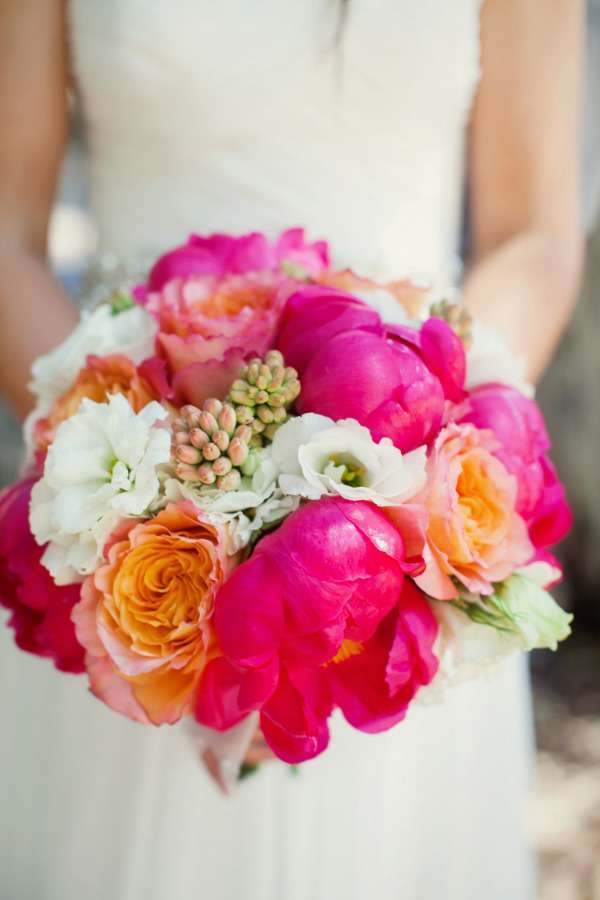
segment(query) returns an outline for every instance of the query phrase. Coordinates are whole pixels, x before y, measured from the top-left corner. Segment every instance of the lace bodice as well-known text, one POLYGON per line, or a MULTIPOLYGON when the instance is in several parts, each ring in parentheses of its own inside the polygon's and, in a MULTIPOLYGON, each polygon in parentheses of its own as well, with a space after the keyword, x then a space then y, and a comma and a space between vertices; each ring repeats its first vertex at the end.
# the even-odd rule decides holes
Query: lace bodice
POLYGON ((158 251, 184 238, 189 231, 264 229, 270 235, 289 225, 304 225, 312 238, 325 237, 331 241, 336 262, 382 278, 410 275, 444 282, 451 276, 460 218, 465 127, 479 70, 479 0, 350 0, 343 34, 336 40, 341 0, 259 0, 250 4, 239 0, 70 0, 72 58, 87 127, 92 202, 98 222, 101 248, 125 255, 158 251))

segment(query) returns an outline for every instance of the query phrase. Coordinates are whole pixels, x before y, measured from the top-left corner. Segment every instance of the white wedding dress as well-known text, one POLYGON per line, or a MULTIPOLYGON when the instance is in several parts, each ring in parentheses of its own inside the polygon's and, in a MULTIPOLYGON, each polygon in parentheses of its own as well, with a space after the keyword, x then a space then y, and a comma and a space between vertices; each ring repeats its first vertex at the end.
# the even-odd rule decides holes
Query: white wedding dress
MULTIPOLYGON (((343 33, 335 40, 341 0, 70 0, 70 49, 87 125, 91 190, 103 248, 128 259, 178 243, 190 232, 265 230, 271 236, 287 225, 304 225, 311 239, 329 238, 337 261, 378 279, 409 274, 443 283, 456 276, 455 255, 460 227, 465 126, 479 72, 479 0, 350 0, 343 33)), ((528 685, 522 659, 507 663, 494 680, 458 687, 443 706, 414 706, 403 724, 381 736, 362 735, 336 720, 330 750, 294 775, 280 763, 268 764, 227 799, 217 793, 180 728, 150 729, 118 717, 87 693, 84 679, 56 673, 47 662, 16 651, 5 628, 0 638, 0 896, 4 900, 270 900, 532 900, 532 868, 521 820, 532 759, 528 685)))

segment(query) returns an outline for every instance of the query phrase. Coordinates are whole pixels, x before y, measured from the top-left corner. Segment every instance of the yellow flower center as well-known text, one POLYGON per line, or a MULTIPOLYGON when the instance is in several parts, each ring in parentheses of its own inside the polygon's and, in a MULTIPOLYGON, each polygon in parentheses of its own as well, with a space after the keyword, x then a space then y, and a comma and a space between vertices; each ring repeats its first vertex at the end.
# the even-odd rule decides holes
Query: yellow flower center
POLYGON ((335 656, 324 665, 327 666, 344 662, 354 656, 361 654, 365 646, 360 642, 347 639, 343 641, 343 643, 335 656))

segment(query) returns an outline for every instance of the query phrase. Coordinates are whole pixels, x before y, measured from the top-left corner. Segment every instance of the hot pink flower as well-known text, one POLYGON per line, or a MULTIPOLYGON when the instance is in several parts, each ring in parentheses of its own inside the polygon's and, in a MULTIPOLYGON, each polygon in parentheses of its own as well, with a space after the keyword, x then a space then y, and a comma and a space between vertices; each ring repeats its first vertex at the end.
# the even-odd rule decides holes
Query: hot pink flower
POLYGON ((237 375, 244 359, 250 355, 262 355, 271 347, 278 319, 287 296, 297 285, 292 276, 295 268, 308 275, 318 274, 328 264, 327 247, 324 243, 306 244, 302 229, 293 229, 283 233, 273 245, 261 234, 255 233, 236 238, 225 235, 213 235, 207 238, 192 235, 186 244, 162 256, 152 269, 147 284, 136 288, 135 296, 155 317, 159 324, 157 350, 167 363, 174 401, 179 404, 189 402, 200 405, 207 396, 223 394, 237 375))
POLYGON ((503 580, 531 559, 533 552, 525 523, 516 510, 517 482, 495 455, 498 443, 491 432, 479 430, 471 425, 449 425, 438 436, 427 463, 428 481, 424 491, 414 501, 424 503, 429 513, 426 529, 425 572, 416 577, 417 584, 431 596, 441 600, 455 598, 458 592, 454 580, 460 581, 470 591, 486 595, 492 593, 494 583, 503 580))
POLYGON ((404 575, 421 563, 407 560, 401 534, 379 510, 370 504, 329 498, 303 506, 275 532, 261 541, 252 557, 235 571, 217 595, 214 624, 222 656, 209 663, 204 673, 197 698, 196 717, 203 723, 224 731, 253 711, 260 708, 262 730, 273 751, 290 763, 310 758, 325 750, 329 737, 327 718, 337 704, 355 727, 368 731, 383 730, 401 719, 417 688, 431 678, 437 665, 431 650, 436 631, 435 619, 423 597, 406 586, 404 575))
POLYGON ((375 311, 356 298, 335 289, 312 286, 299 290, 286 303, 276 343, 288 362, 299 370, 302 386, 298 407, 300 413, 315 412, 335 418, 353 418, 370 429, 375 441, 387 436, 404 452, 433 440, 441 428, 446 400, 457 402, 464 396, 465 358, 461 342, 445 322, 431 318, 419 329, 384 325, 375 311))
POLYGON ((527 523, 531 539, 536 548, 550 547, 562 540, 572 526, 572 515, 563 486, 548 456, 551 444, 540 409, 535 402, 509 386, 492 384, 477 388, 469 395, 467 412, 462 415, 461 421, 471 422, 478 427, 492 430, 500 442, 494 453, 518 480, 517 510, 527 523))
POLYGON ((72 609, 80 597, 79 585, 57 587, 40 561, 44 549, 35 542, 29 527, 29 503, 32 486, 37 479, 29 477, 14 484, 0 493, 0 603, 12 612, 7 624, 14 629, 16 643, 22 649, 37 655, 52 658, 56 667, 65 672, 80 673, 84 671, 84 651, 75 636, 75 630, 70 618, 72 609))
MULTIPOLYGON (((196 276, 212 276, 220 279, 228 275, 245 275, 249 273, 280 270, 285 263, 299 266, 312 275, 317 275, 329 267, 329 254, 326 242, 320 241, 310 244, 305 241, 303 228, 294 228, 283 232, 272 245, 263 233, 255 232, 237 237, 225 234, 215 234, 208 236, 192 234, 186 243, 162 255, 152 268, 145 289, 151 292, 160 291, 170 281, 176 278, 185 279, 196 276)), ((137 295, 144 292, 144 287, 137 295)))

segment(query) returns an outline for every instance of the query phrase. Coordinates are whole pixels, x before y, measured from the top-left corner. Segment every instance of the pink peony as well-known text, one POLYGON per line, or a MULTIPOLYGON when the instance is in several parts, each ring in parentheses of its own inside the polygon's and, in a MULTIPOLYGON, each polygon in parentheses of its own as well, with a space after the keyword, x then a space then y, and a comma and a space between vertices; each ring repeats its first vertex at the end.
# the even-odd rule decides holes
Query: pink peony
POLYGON ((138 289, 138 296, 142 296, 146 291, 155 292, 162 290, 169 281, 180 278, 186 279, 196 276, 211 276, 220 279, 228 275, 245 275, 253 272, 276 271, 287 263, 301 268, 314 277, 329 267, 329 254, 326 242, 320 241, 310 244, 305 241, 303 228, 293 228, 283 232, 272 245, 262 233, 254 232, 237 237, 225 234, 215 234, 208 236, 192 234, 186 243, 168 252, 159 258, 152 268, 146 285, 138 289))
POLYGON ((329 262, 325 243, 306 244, 302 229, 285 231, 272 246, 259 232, 235 238, 224 235, 214 235, 207 238, 192 235, 186 244, 162 256, 152 269, 147 284, 136 288, 135 296, 158 320, 157 351, 166 362, 173 400, 178 404, 188 402, 200 405, 207 396, 223 394, 237 375, 244 359, 250 355, 262 355, 271 347, 280 314, 286 299, 297 284, 293 274, 303 277, 320 273, 329 262))
POLYGON ((313 412, 329 416, 334 419, 353 418, 369 428, 375 441, 387 436, 404 452, 433 440, 441 428, 446 400, 457 402, 464 397, 465 357, 461 342, 445 322, 431 318, 419 329, 384 325, 376 312, 357 299, 338 290, 311 286, 300 290, 287 300, 276 343, 289 363, 299 370, 303 390, 297 403, 300 413, 313 412))
POLYGON ((540 409, 535 402, 508 385, 491 384, 476 389, 469 395, 467 412, 462 414, 461 421, 470 422, 478 427, 492 430, 500 443, 494 453, 518 480, 517 510, 527 523, 531 540, 536 548, 550 547, 562 540, 571 528, 572 515, 563 486, 548 456, 551 444, 540 409))
MULTIPOLYGON (((442 600, 455 598, 458 592, 455 582, 459 582, 472 592, 487 595, 492 593, 494 583, 504 580, 533 557, 533 548, 528 538, 526 524, 516 510, 517 482, 495 455, 498 443, 491 432, 479 430, 471 425, 449 425, 438 436, 427 463, 428 482, 422 494, 414 500, 425 504, 428 512, 426 529, 425 572, 415 577, 418 585, 432 597, 442 600)), ((396 522, 398 513, 394 512, 396 522)))
POLYGON ((261 541, 252 557, 234 572, 217 595, 214 624, 222 656, 207 664, 197 697, 196 714, 200 722, 223 731, 232 726, 253 710, 260 709, 262 731, 275 753, 287 762, 299 762, 323 752, 329 740, 327 720, 335 705, 340 707, 352 725, 366 731, 383 730, 401 719, 418 687, 431 679, 437 665, 431 649, 436 633, 435 619, 421 594, 407 586, 404 573, 415 571, 421 560, 407 560, 401 534, 379 510, 368 503, 329 498, 308 504, 289 517, 278 530, 261 541))
POLYGON ((57 587, 40 561, 44 549, 35 542, 29 527, 29 505, 31 490, 36 478, 28 477, 12 485, 0 493, 0 604, 12 612, 7 624, 14 629, 16 643, 22 649, 37 655, 52 658, 56 667, 62 671, 80 673, 84 671, 84 651, 77 640, 70 616, 74 606, 80 599, 80 585, 57 587))

